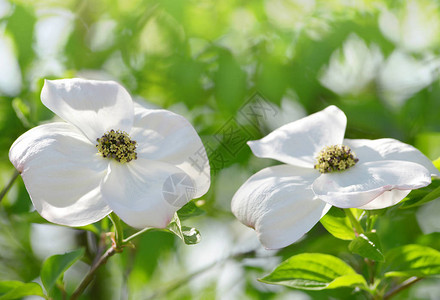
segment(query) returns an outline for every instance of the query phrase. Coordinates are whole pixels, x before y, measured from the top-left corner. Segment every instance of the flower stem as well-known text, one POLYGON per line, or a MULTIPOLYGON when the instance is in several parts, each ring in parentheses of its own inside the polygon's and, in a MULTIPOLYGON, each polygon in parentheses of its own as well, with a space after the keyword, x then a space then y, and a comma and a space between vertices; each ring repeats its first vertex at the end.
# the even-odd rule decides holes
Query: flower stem
POLYGON ((353 214, 351 210, 351 209, 347 208, 349 209, 344 209, 344 210, 352 225, 356 233, 356 235, 360 235, 360 234, 364 233, 364 231, 361 225, 357 219, 353 214))
POLYGON ((10 189, 15 181, 19 175, 19 172, 15 170, 9 181, 5 187, 3 189, 0 194, 0 203, 4 197, 10 189))
POLYGON ((146 232, 154 230, 158 230, 156 228, 148 227, 146 228, 145 228, 137 232, 130 236, 125 239, 123 239, 122 243, 125 244, 126 244, 133 239, 138 236, 146 232))
POLYGON ((100 258, 91 268, 78 287, 74 292, 70 298, 70 300, 75 300, 79 298, 79 297, 94 278, 95 274, 99 267, 107 262, 108 258, 112 256, 116 253, 117 253, 116 248, 112 245, 100 258))
POLYGON ((115 237, 116 251, 122 251, 123 241, 123 230, 121 221, 119 217, 113 212, 109 214, 109 216, 115 228, 115 237))
POLYGON ((409 287, 419 281, 423 279, 423 278, 418 277, 414 276, 408 279, 401 284, 392 289, 384 295, 383 299, 386 300, 390 299, 392 297, 401 291, 409 287))

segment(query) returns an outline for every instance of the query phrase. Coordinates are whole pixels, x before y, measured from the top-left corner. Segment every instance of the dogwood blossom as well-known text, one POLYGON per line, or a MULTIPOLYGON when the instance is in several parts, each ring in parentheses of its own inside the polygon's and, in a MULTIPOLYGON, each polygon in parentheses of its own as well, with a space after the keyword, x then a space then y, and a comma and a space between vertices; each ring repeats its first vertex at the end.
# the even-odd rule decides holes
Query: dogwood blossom
POLYGON ((440 176, 439 172, 427 157, 415 148, 409 145, 393 139, 368 140, 364 139, 344 139, 347 120, 345 114, 336 106, 330 106, 321 111, 280 127, 260 140, 247 142, 256 157, 277 159, 285 164, 265 168, 252 176, 242 185, 233 197, 231 205, 233 214, 244 224, 255 229, 263 246, 271 249, 282 248, 296 241, 312 228, 327 212, 333 206, 344 208, 379 209, 391 206, 402 200, 411 190, 427 186, 431 181, 431 176, 440 176))
POLYGON ((71 226, 81 226, 98 221, 113 211, 126 223, 136 228, 151 227, 165 228, 177 210, 192 198, 200 197, 207 192, 210 182, 208 161, 200 159, 195 164, 194 154, 206 154, 203 144, 191 124, 183 117, 166 110, 156 109, 147 109, 133 102, 127 91, 116 82, 106 81, 92 81, 80 79, 64 79, 45 82, 41 94, 42 103, 64 121, 40 125, 24 133, 12 145, 9 154, 10 160, 21 175, 35 208, 44 218, 54 223, 71 226))

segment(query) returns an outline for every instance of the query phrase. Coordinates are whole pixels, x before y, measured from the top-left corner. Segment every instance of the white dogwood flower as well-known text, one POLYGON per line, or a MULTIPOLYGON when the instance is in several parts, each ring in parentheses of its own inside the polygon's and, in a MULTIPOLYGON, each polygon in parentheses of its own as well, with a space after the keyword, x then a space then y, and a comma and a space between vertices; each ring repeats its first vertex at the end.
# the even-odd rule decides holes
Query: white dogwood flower
POLYGON ((92 81, 80 79, 66 79, 62 80, 45 81, 41 95, 42 103, 66 122, 56 122, 38 126, 26 132, 12 144, 9 154, 10 160, 21 175, 35 208, 44 218, 54 223, 71 226, 81 226, 98 221, 113 211, 126 223, 136 228, 151 227, 165 228, 177 210, 191 199, 199 197, 206 193, 210 185, 209 166, 203 145, 192 125, 183 117, 166 110, 147 109, 133 102, 127 91, 117 83, 109 81, 92 81))
POLYGON ((362 139, 356 140, 344 139, 347 120, 345 114, 336 106, 329 106, 324 110, 280 127, 260 140, 247 142, 256 157, 270 158, 278 160, 286 164, 266 168, 251 176, 239 189, 234 196, 231 204, 234 215, 244 224, 255 229, 262 244, 267 248, 273 249, 285 247, 299 239, 307 232, 325 215, 332 205, 342 208, 378 209, 394 205, 404 198, 411 190, 427 186, 431 181, 431 176, 439 176, 440 174, 428 158, 412 146, 393 139, 366 140, 362 139))
POLYGON ((319 80, 322 85, 341 96, 353 95, 356 96, 366 91, 377 76, 379 70, 384 60, 383 55, 379 47, 375 44, 367 45, 366 42, 355 34, 351 34, 344 43, 342 47, 334 51, 331 56, 328 65, 323 68, 319 80))
POLYGON ((406 51, 422 53, 436 48, 439 41, 438 31, 440 30, 440 19, 438 15, 438 5, 435 1, 417 0, 410 0, 403 3, 404 5, 399 9, 387 10, 383 10, 379 17, 379 28, 384 36, 398 47, 406 51))

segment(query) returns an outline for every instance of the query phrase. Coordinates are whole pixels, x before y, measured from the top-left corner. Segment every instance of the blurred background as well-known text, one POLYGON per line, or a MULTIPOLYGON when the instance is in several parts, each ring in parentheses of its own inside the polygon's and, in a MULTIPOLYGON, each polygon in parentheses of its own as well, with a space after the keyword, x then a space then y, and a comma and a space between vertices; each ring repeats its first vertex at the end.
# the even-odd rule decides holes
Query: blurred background
MULTIPOLYGON (((209 193, 195 203, 206 213, 182 222, 200 229, 202 242, 188 247, 171 234, 156 232, 146 234, 135 241, 136 247, 111 258, 83 299, 254 299, 352 299, 351 291, 303 292, 259 283, 256 279, 270 272, 277 263, 291 255, 304 252, 330 253, 344 258, 348 242, 335 239, 319 224, 301 241, 278 252, 261 249, 253 231, 236 221, 230 211, 230 200, 237 189, 252 173, 278 162, 253 157, 245 141, 260 138, 280 126, 333 104, 341 108, 348 117, 347 138, 374 138, 390 137, 412 144, 433 160, 440 157, 440 2, 433 0, 401 1, 349 0, 261 0, 256 1, 170 0, 75 0, 53 1, 0 0, 0 187, 5 186, 14 172, 8 158, 9 147, 20 134, 41 123, 53 119, 53 114, 41 104, 39 97, 44 79, 80 77, 91 79, 116 80, 126 87, 136 101, 148 107, 165 108, 185 116, 194 126, 202 138, 211 163, 212 183, 209 193)), ((37 281, 42 262, 47 256, 83 246, 87 248, 87 258, 93 259, 99 237, 84 231, 47 224, 32 211, 32 205, 20 177, 0 204, 0 280, 37 281)), ((419 209, 390 208, 377 224, 383 248, 388 249, 407 243, 419 243, 440 250, 440 205, 435 201, 419 209)), ((440 280, 425 280, 402 294, 400 299, 433 299, 440 294, 440 280)), ((87 261, 77 263, 66 275, 67 289, 72 290, 87 271, 87 261)), ((350 263, 356 267, 359 261, 354 260, 350 263)), ((127 233, 135 232, 127 226, 127 233)))

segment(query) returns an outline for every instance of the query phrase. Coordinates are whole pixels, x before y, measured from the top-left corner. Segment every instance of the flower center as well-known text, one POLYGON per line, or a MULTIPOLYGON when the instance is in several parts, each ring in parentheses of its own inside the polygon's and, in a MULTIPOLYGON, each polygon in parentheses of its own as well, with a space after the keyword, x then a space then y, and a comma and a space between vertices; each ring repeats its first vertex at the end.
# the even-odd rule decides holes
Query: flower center
POLYGON ((314 165, 315 169, 322 173, 328 173, 336 171, 342 171, 347 169, 355 165, 359 160, 356 156, 354 152, 347 146, 343 145, 333 145, 331 146, 327 146, 323 149, 320 152, 316 158, 318 163, 314 165))
POLYGON ((98 152, 105 158, 110 158, 115 160, 121 163, 125 163, 129 162, 134 159, 137 159, 136 146, 136 141, 130 139, 129 135, 126 132, 118 130, 116 131, 112 129, 106 133, 100 138, 97 139, 98 144, 95 146, 98 148, 98 152))

